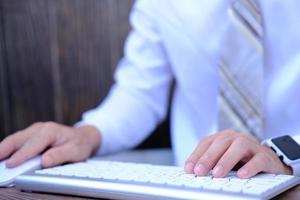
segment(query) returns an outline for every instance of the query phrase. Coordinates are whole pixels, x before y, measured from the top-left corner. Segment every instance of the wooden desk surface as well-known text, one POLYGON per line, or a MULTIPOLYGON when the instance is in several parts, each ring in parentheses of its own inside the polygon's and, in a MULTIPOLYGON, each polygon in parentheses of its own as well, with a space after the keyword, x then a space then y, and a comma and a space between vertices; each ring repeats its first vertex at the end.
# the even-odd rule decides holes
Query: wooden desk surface
MULTIPOLYGON (((138 161, 147 163, 160 164, 172 164, 173 160, 172 159, 172 155, 171 151, 167 150, 159 150, 159 151, 127 152, 107 157, 101 158, 102 159, 110 160, 129 161, 135 162, 138 161)), ((14 188, 0 188, 0 200, 17 200, 15 199, 22 200, 90 200, 93 198, 67 196, 50 194, 33 193, 21 192, 14 188)), ((300 185, 289 190, 274 198, 274 200, 300 200, 300 185)))
POLYGON ((0 188, 0 200, 83 200, 92 199, 90 198, 84 198, 68 196, 55 195, 49 194, 33 193, 21 192, 14 188, 0 188))
MULTIPOLYGON (((83 198, 78 197, 66 196, 49 194, 33 193, 21 192, 17 190, 14 188, 0 188, 0 200, 42 200, 88 200, 92 200, 91 198, 87 198, 83 197, 83 198)), ((300 186, 297 186, 283 193, 275 198, 273 199, 276 200, 287 200, 285 199, 292 200, 299 200, 300 198, 300 186)))

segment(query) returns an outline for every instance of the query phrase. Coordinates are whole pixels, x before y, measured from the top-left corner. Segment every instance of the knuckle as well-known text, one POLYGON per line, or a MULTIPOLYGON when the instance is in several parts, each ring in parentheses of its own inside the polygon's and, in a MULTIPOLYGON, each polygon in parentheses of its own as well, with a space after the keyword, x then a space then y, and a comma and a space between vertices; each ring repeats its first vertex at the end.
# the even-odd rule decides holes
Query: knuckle
POLYGON ((40 127, 44 124, 41 122, 37 122, 33 124, 32 123, 31 127, 40 127))
POLYGON ((223 133, 228 134, 232 132, 232 130, 230 129, 226 129, 220 132, 223 133))
POLYGON ((227 129, 226 128, 225 133, 230 134, 236 134, 236 131, 232 129, 227 129))
POLYGON ((244 147, 248 146, 249 141, 248 138, 247 138, 243 135, 239 136, 238 137, 236 140, 236 143, 241 146, 246 146, 244 147))
POLYGON ((19 136, 19 134, 15 133, 16 134, 12 134, 6 137, 2 142, 3 143, 5 143, 11 145, 15 145, 17 143, 19 136))
POLYGON ((231 133, 229 129, 225 129, 227 130, 224 130, 218 133, 219 138, 220 137, 229 136, 231 133))
POLYGON ((233 130, 230 129, 226 129, 222 131, 218 134, 219 137, 223 137, 223 138, 225 137, 229 138, 227 137, 232 137, 236 135, 236 132, 233 130))
POLYGON ((220 132, 219 134, 218 132, 216 139, 214 140, 222 140, 224 138, 228 138, 230 135, 225 132, 220 132))
POLYGON ((253 142, 258 142, 259 143, 257 139, 253 136, 248 134, 242 134, 240 135, 246 139, 246 140, 250 142, 250 141, 253 142))
POLYGON ((232 148, 238 149, 239 156, 240 155, 245 155, 245 156, 252 152, 252 147, 246 139, 242 138, 238 138, 234 140, 232 144, 232 148))
POLYGON ((43 124, 44 128, 51 129, 53 129, 57 127, 57 124, 55 122, 49 121, 47 122, 46 122, 43 124))
POLYGON ((201 146, 204 142, 210 141, 214 136, 212 135, 208 135, 210 136, 205 136, 203 139, 198 142, 198 146, 197 147, 201 146))
POLYGON ((16 134, 17 133, 9 135, 2 141, 5 142, 9 142, 15 140, 16 136, 15 138, 16 134))
POLYGON ((52 141, 54 133, 53 132, 49 132, 44 134, 40 133, 40 140, 48 141, 48 142, 52 141))
POLYGON ((218 144, 226 144, 232 141, 232 137, 229 136, 231 135, 225 134, 220 134, 215 140, 214 142, 218 144))
POLYGON ((221 158, 220 159, 216 164, 216 166, 221 165, 219 166, 223 166, 225 170, 230 170, 228 169, 230 164, 232 163, 227 161, 230 161, 225 157, 224 156, 221 158))
POLYGON ((48 132, 40 131, 41 132, 37 132, 35 136, 35 137, 37 141, 42 141, 40 140, 44 141, 47 141, 51 139, 52 137, 52 132, 48 132))
POLYGON ((198 158, 197 154, 196 153, 192 153, 185 162, 185 163, 192 162, 196 162, 198 158))
POLYGON ((212 157, 213 159, 213 154, 210 152, 205 152, 201 158, 200 159, 201 161, 208 162, 212 157))
POLYGON ((239 136, 237 137, 243 138, 243 139, 248 141, 250 137, 249 135, 245 134, 239 134, 239 136))
POLYGON ((16 132, 12 134, 10 134, 10 135, 6 137, 6 139, 11 140, 15 140, 19 138, 19 137, 25 132, 21 130, 16 132))
POLYGON ((30 148, 36 148, 37 143, 32 139, 27 140, 23 145, 23 148, 27 149, 30 148))
POLYGON ((215 134, 210 134, 212 135, 207 135, 205 138, 208 140, 214 139, 216 136, 215 134))
POLYGON ((16 135, 12 135, 8 136, 8 137, 4 139, 3 143, 5 143, 10 146, 14 148, 18 148, 18 144, 19 144, 21 140, 19 139, 21 139, 20 136, 16 135))

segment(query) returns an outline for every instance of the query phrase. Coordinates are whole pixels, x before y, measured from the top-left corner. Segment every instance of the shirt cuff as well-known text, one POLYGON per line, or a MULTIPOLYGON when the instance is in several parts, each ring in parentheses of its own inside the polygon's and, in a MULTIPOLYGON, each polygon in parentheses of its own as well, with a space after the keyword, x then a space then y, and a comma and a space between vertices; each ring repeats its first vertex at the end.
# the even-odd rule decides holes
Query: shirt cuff
POLYGON ((96 151, 96 155, 104 155, 115 152, 116 150, 114 152, 113 142, 112 144, 113 139, 109 137, 114 134, 111 134, 116 131, 111 124, 108 119, 97 120, 93 120, 89 119, 91 120, 82 120, 75 124, 74 127, 80 127, 90 125, 94 127, 98 130, 99 134, 101 134, 100 138, 101 138, 100 144, 98 150, 96 151))

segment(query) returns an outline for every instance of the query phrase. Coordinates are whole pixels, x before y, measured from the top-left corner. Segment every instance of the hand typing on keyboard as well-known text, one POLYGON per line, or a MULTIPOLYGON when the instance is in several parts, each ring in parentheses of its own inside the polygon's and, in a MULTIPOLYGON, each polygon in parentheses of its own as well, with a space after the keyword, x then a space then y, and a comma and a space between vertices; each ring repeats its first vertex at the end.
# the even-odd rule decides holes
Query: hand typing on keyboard
POLYGON ((75 162, 87 159, 93 152, 97 150, 100 142, 100 135, 94 127, 90 126, 86 126, 78 128, 69 127, 51 122, 47 122, 45 123, 37 123, 24 130, 18 132, 8 137, 1 142, 0 147, 0 160, 8 159, 6 163, 7 167, 13 168, 19 165, 43 152, 42 161, 42 167, 52 167, 67 162, 75 162))
MULTIPOLYGON (((42 157, 42 167, 52 167, 67 162, 74 162, 83 160, 89 157, 93 152, 97 150, 100 143, 100 135, 96 128, 89 126, 78 128, 74 128, 65 126, 50 122, 45 123, 37 123, 26 129, 6 138, 0 145, 0 161, 7 158, 12 155, 7 162, 7 167, 14 167, 39 154, 45 152, 42 157)), ((253 138, 237 132, 227 130, 211 136, 201 141, 194 151, 187 160, 185 166, 186 173, 194 173, 202 177, 212 170, 213 177, 224 177, 240 162, 244 162, 244 165, 238 170, 237 175, 241 178, 248 178, 253 176, 260 172, 266 172, 278 174, 291 174, 291 169, 282 163, 275 153, 269 148, 262 145, 253 138)))
POLYGON ((217 134, 210 136, 199 143, 199 144, 187 160, 185 166, 185 171, 188 173, 194 173, 200 176, 205 176, 211 169, 213 177, 224 177, 239 163, 243 161, 244 165, 238 169, 237 175, 241 178, 249 178, 261 172, 267 172, 277 174, 291 174, 291 170, 290 167, 286 166, 270 148, 262 145, 255 139, 249 136, 229 130, 225 130, 217 134))

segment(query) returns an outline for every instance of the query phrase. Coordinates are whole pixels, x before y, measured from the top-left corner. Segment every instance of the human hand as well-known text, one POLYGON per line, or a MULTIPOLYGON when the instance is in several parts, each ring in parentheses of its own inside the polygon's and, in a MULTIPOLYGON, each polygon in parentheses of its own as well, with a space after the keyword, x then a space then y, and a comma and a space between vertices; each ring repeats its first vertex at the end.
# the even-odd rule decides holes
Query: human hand
POLYGON ((29 127, 5 138, 0 144, 0 160, 9 158, 6 164, 9 167, 15 167, 37 155, 42 154, 42 167, 46 168, 55 166, 67 162, 75 162, 84 160, 90 156, 93 152, 97 150, 100 143, 100 135, 97 129, 92 126, 85 126, 78 128, 69 127, 52 122, 46 122, 44 123, 36 123, 29 127))
POLYGON ((249 178, 261 172, 265 172, 279 174, 291 174, 292 172, 291 168, 284 164, 270 148, 261 144, 253 137, 230 130, 225 130, 208 137, 201 141, 185 163, 185 172, 190 173, 194 173, 199 176, 205 176, 211 169, 213 177, 224 177, 240 162, 244 163, 242 167, 238 169, 237 174, 240 178, 249 178))

